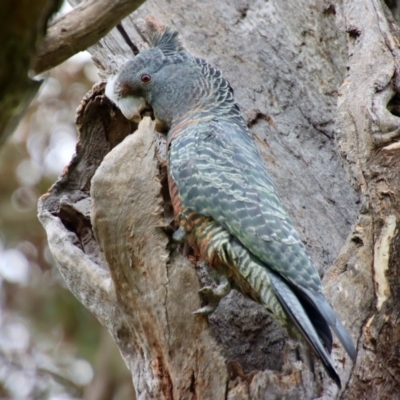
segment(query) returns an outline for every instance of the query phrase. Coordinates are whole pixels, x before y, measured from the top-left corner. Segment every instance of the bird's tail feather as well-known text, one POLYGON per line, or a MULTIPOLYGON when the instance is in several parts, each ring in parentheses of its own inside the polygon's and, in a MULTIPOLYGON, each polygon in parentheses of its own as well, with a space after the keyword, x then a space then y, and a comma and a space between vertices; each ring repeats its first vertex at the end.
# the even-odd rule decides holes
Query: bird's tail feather
POLYGON ((340 379, 333 365, 332 360, 327 349, 324 346, 319 335, 318 334, 306 311, 294 292, 278 275, 270 271, 269 275, 272 286, 280 303, 286 312, 291 318, 306 340, 320 358, 329 376, 335 381, 339 388, 341 387, 340 379))
POLYGON ((356 350, 354 346, 353 340, 349 333, 340 320, 330 305, 327 301, 322 293, 317 293, 306 290, 303 291, 309 302, 310 302, 314 309, 318 310, 319 312, 331 327, 341 342, 346 351, 349 355, 354 362, 356 358, 356 350))

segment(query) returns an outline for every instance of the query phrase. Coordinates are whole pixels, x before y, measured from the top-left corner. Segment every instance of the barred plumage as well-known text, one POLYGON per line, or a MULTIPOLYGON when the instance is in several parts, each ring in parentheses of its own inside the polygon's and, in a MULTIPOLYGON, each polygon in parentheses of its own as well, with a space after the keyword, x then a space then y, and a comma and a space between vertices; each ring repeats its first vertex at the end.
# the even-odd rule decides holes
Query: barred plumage
MULTIPOLYGON (((234 99, 232 88, 219 71, 204 60, 192 56, 184 51, 174 32, 167 30, 164 35, 151 37, 154 48, 141 53, 123 67, 119 74, 107 84, 106 94, 125 112, 129 100, 134 108, 143 103, 151 104, 156 117, 166 124, 168 131, 168 166, 171 196, 177 220, 198 252, 238 290, 263 305, 292 336, 304 339, 321 359, 329 375, 340 385, 340 380, 329 356, 332 346, 331 326, 353 360, 356 354, 352 339, 324 297, 320 278, 285 210, 234 99), (150 76, 152 80, 141 81, 142 74, 150 76)), ((228 285, 221 284, 216 297, 226 294, 228 285)), ((133 115, 134 111, 128 110, 125 115, 133 115)))

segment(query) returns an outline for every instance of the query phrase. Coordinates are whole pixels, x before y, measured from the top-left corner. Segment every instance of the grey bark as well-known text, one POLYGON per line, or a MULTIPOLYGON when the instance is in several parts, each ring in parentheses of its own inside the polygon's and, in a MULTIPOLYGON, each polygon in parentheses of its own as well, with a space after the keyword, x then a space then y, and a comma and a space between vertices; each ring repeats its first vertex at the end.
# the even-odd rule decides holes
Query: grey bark
MULTIPOLYGON (((133 136, 126 136, 135 130, 103 96, 101 84, 88 94, 78 113, 80 140, 75 158, 67 170, 40 203, 39 215, 48 233, 50 246, 73 293, 106 325, 116 341, 132 375, 138 399, 200 399, 347 398, 392 398, 398 393, 399 337, 397 326, 399 243, 398 223, 399 209, 398 102, 399 34, 388 10, 380 0, 330 2, 318 0, 288 1, 237 0, 233 2, 148 0, 141 8, 122 22, 133 42, 140 48, 145 47, 145 17, 150 13, 158 20, 179 30, 188 50, 219 67, 235 89, 236 97, 288 210, 324 280, 327 296, 358 344, 358 357, 354 366, 340 346, 335 344, 333 356, 343 382, 341 391, 328 379, 318 363, 310 370, 302 354, 290 345, 283 349, 284 336, 260 307, 234 293, 225 299, 208 322, 191 314, 200 304, 197 292, 202 282, 208 279, 204 265, 195 258, 169 249, 171 211, 166 185, 163 140, 146 119, 133 136)), ((114 30, 90 50, 104 77, 115 71, 133 53, 118 31, 114 30)))

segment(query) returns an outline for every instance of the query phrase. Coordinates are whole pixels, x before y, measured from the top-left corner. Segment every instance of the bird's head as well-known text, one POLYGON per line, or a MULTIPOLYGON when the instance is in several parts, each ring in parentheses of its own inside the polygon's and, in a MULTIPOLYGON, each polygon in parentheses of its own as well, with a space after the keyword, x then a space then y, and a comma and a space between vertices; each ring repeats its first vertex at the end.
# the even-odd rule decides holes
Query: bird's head
POLYGON ((127 119, 139 122, 143 111, 149 108, 153 110, 155 118, 167 129, 182 120, 198 121, 204 118, 209 119, 215 116, 221 117, 229 115, 242 123, 239 110, 235 103, 232 89, 219 70, 213 67, 204 60, 194 57, 185 51, 175 31, 168 28, 162 33, 155 32, 149 33, 151 48, 140 53, 122 67, 118 74, 110 78, 106 86, 106 96, 118 106, 127 119))
POLYGON ((151 48, 140 53, 136 57, 125 64, 117 74, 108 80, 106 87, 106 96, 118 106, 126 118, 136 122, 140 121, 142 112, 151 107, 156 118, 168 126, 176 118, 188 112, 195 102, 196 87, 200 77, 201 72, 193 57, 186 53, 177 36, 177 32, 168 28, 162 33, 153 33, 150 37, 151 48))

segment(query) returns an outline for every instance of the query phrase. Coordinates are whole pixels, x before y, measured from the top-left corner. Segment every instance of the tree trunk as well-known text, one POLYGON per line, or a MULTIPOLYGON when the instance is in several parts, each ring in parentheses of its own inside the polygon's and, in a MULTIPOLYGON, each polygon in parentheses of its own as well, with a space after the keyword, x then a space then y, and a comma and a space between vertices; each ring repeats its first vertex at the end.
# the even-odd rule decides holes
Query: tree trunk
POLYGON ((57 0, 1 0, 0 5, 0 121, 0 147, 15 129, 31 101, 39 89, 41 82, 32 80, 28 77, 36 51, 37 47, 41 42, 45 33, 48 22, 52 16, 59 8, 63 1, 57 0))
MULTIPOLYGON (((166 183, 165 146, 163 137, 155 132, 153 124, 147 117, 136 130, 104 96, 104 84, 96 85, 83 101, 76 118, 80 139, 74 159, 48 193, 40 200, 39 215, 48 235, 50 247, 72 292, 110 330, 131 372, 138 399, 249 399, 367 398, 392 399, 399 393, 400 335, 397 323, 399 248, 399 145, 396 141, 400 133, 398 102, 399 31, 381 0, 329 2, 318 0, 287 1, 237 0, 233 2, 148 0, 142 7, 123 21, 122 25, 135 45, 144 48, 145 18, 148 14, 179 31, 188 50, 220 68, 233 86, 239 104, 292 219, 324 279, 327 297, 350 331, 358 347, 358 357, 354 366, 339 344, 334 345, 333 356, 344 387, 340 392, 318 363, 311 369, 292 345, 284 349, 285 336, 260 306, 235 293, 229 295, 208 320, 191 314, 200 304, 198 289, 209 279, 205 264, 180 249, 172 251, 169 245, 171 233, 171 206, 166 183)), ((107 37, 90 49, 104 77, 117 70, 124 60, 134 55, 129 45, 115 28, 107 37)))

